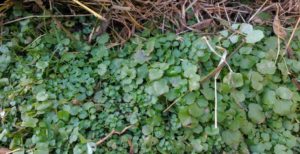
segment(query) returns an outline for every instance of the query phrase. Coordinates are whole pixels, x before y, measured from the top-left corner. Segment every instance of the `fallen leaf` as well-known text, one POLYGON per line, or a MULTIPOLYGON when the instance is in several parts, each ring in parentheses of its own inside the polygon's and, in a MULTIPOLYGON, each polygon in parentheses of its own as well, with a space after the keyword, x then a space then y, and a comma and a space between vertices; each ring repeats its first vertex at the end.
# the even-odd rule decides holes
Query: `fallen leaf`
POLYGON ((281 39, 285 39, 285 38, 287 35, 286 31, 284 30, 283 26, 282 26, 278 16, 278 14, 277 14, 274 19, 273 24, 273 30, 276 35, 281 39))
POLYGON ((201 30, 210 26, 211 25, 213 20, 211 19, 206 19, 202 21, 191 26, 191 28, 198 29, 196 30, 201 30))

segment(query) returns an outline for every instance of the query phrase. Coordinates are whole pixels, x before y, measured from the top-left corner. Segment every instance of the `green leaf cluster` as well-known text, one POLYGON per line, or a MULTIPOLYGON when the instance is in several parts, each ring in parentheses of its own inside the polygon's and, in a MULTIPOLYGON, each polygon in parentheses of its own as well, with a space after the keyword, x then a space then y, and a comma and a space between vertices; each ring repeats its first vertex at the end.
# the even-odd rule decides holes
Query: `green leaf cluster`
MULTIPOLYGON (((130 148, 128 141, 132 142, 135 153, 296 153, 299 148, 299 108, 300 96, 295 87, 286 73, 285 66, 295 72, 299 72, 300 44, 296 41, 291 44, 296 54, 294 60, 281 59, 275 64, 274 49, 271 44, 273 39, 267 28, 259 30, 248 24, 234 24, 231 28, 240 31, 242 35, 226 30, 208 40, 217 53, 223 54, 216 46, 224 47, 230 53, 245 39, 246 43, 228 62, 234 72, 230 72, 225 66, 221 71, 217 81, 218 111, 218 128, 214 128, 214 80, 201 81, 218 66, 221 58, 214 55, 201 35, 191 32, 178 35, 169 32, 162 34, 157 31, 145 32, 131 39, 121 47, 110 48, 110 39, 108 34, 97 35, 93 44, 88 44, 83 40, 92 30, 92 25, 87 25, 84 29, 74 32, 75 40, 70 39, 52 23, 43 36, 38 37, 31 29, 36 23, 26 20, 8 27, 7 31, 12 30, 19 35, 12 39, 8 39, 0 46, 0 110, 1 116, 0 139, 0 145, 14 149, 21 149, 20 153, 128 153, 130 148), (121 135, 113 136, 100 146, 96 147, 95 142, 113 130, 120 131, 129 124, 133 126, 121 135), (37 38, 34 42, 26 41, 26 38, 37 38), (167 112, 163 111, 174 102, 174 104, 167 112)), ((6 37, 11 36, 6 32, 6 37)), ((299 75, 295 78, 300 79, 299 75)))

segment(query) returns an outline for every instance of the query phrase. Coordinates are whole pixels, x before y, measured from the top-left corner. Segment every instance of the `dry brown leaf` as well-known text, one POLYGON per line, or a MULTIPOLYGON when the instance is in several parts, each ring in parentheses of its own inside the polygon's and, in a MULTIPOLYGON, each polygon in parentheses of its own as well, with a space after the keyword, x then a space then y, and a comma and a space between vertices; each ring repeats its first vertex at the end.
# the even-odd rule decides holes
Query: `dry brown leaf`
POLYGON ((198 30, 202 30, 210 26, 211 26, 211 25, 213 21, 212 19, 206 19, 202 21, 191 26, 190 27, 198 30))
POLYGON ((278 15, 276 15, 273 22, 273 30, 276 35, 281 39, 285 39, 285 38, 287 35, 286 31, 284 30, 283 26, 282 26, 280 21, 278 15))
POLYGON ((6 148, 0 148, 0 154, 7 154, 11 152, 12 151, 6 148))

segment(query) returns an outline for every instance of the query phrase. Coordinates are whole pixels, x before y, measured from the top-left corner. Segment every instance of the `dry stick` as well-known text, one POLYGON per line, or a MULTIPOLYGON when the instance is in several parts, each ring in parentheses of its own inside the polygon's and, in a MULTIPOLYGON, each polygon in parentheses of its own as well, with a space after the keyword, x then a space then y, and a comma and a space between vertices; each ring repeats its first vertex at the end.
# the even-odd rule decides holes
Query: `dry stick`
MULTIPOLYGON (((294 28, 287 44, 286 45, 286 50, 288 56, 288 54, 289 46, 294 36, 295 32, 299 25, 300 21, 300 17, 299 17, 296 24, 294 28)), ((283 61, 284 59, 285 66, 287 70, 287 72, 290 76, 291 74, 289 70, 284 57, 282 55, 283 61)), ((296 80, 293 78, 293 80, 292 78, 293 84, 294 82, 298 89, 299 87, 299 83, 294 81, 296 80)))
POLYGON ((231 25, 231 21, 229 17, 226 9, 225 6, 224 2, 223 1, 223 6, 225 13, 227 19, 230 25, 231 25))
MULTIPOLYGON (((215 100, 214 104, 215 102, 214 107, 214 124, 215 128, 218 128, 217 121, 217 111, 218 107, 217 92, 217 79, 221 70, 217 72, 214 77, 214 96, 215 100)), ((226 59, 226 52, 224 55, 224 58, 222 58, 218 66, 222 64, 222 62, 225 62, 226 61, 225 57, 226 59)), ((229 71, 232 72, 232 71, 233 70, 229 71)))
POLYGON ((218 72, 217 73, 214 78, 214 95, 215 99, 214 110, 214 127, 217 128, 218 128, 218 126, 217 123, 218 125, 217 118, 217 108, 218 110, 217 106, 218 108, 217 92, 217 79, 219 75, 220 71, 218 72))
POLYGON ((299 17, 297 22, 293 30, 288 42, 286 46, 286 50, 288 48, 294 36, 296 30, 300 22, 300 17, 299 17))
POLYGON ((94 11, 88 7, 84 5, 84 4, 77 0, 73 0, 73 1, 89 12, 93 14, 95 16, 101 20, 107 21, 106 20, 103 16, 102 16, 94 11))
POLYGON ((276 65, 280 52, 280 39, 277 35, 277 52, 275 62, 276 65))
POLYGON ((11 151, 6 154, 10 154, 15 153, 18 151, 23 150, 19 148, 16 149, 11 151))
POLYGON ((176 99, 173 103, 166 108, 163 112, 164 113, 168 111, 169 111, 169 109, 179 101, 182 97, 186 95, 185 93, 184 95, 182 95, 176 99))
POLYGON ((248 23, 257 15, 264 6, 268 1, 269 0, 266 0, 259 8, 250 18, 248 21, 248 23))
POLYGON ((113 135, 115 134, 120 135, 121 135, 130 128, 133 126, 131 125, 126 127, 120 132, 113 130, 106 136, 105 137, 101 139, 97 142, 96 143, 97 146, 100 145, 113 135))
POLYGON ((46 18, 53 17, 60 18, 75 17, 79 17, 92 16, 92 14, 79 14, 77 15, 51 15, 53 16, 49 15, 39 15, 33 16, 35 15, 29 16, 28 16, 20 18, 5 22, 5 23, 2 24, 5 25, 6 25, 17 22, 28 19, 35 18, 46 18))

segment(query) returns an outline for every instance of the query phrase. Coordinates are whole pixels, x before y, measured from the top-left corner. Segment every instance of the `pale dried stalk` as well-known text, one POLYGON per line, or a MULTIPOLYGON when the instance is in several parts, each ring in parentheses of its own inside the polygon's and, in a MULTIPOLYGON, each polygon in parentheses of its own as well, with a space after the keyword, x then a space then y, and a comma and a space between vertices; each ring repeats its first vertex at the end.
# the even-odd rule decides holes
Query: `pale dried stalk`
POLYGON ((288 48, 292 40, 297 28, 298 28, 300 21, 300 17, 299 17, 295 26, 290 37, 288 42, 286 46, 286 48, 288 48))
MULTIPOLYGON (((217 79, 221 70, 217 71, 214 77, 214 127, 217 128, 218 128, 218 111, 217 113, 218 108, 218 104, 217 89, 217 79)), ((230 71, 231 74, 233 72, 231 68, 227 62, 226 60, 227 54, 227 53, 226 49, 217 46, 217 48, 218 48, 224 51, 222 56, 215 51, 209 43, 206 37, 203 37, 207 44, 210 50, 215 54, 221 58, 220 63, 219 61, 218 67, 224 63, 227 65, 230 71)))
POLYGON ((248 23, 257 15, 268 1, 269 0, 267 0, 258 8, 260 9, 256 9, 258 10, 252 15, 248 21, 248 23))
MULTIPOLYGON (((217 94, 217 78, 218 76, 215 76, 214 79, 214 95, 215 99, 214 110, 214 127, 217 128, 218 128, 218 124, 217 111, 218 107, 217 109, 218 105, 217 94)), ((217 74, 219 75, 219 73, 217 74)))
POLYGON ((278 44, 277 48, 277 52, 275 62, 276 65, 279 55, 280 51, 280 39, 281 38, 277 37, 277 44, 278 44))
MULTIPOLYGON (((206 42, 206 43, 211 51, 216 55, 221 58, 221 61, 223 57, 224 59, 225 57, 225 61, 223 58, 225 64, 226 64, 228 68, 232 73, 232 70, 230 66, 229 65, 226 60, 226 56, 224 57, 223 56, 225 55, 221 55, 216 52, 212 47, 206 37, 203 37, 203 38, 206 42)), ((221 47, 217 47, 220 49, 221 49, 226 52, 226 54, 227 56, 227 51, 223 48, 221 47)))
POLYGON ((88 7, 79 1, 77 0, 72 0, 79 5, 87 11, 93 14, 93 15, 101 20, 107 21, 106 20, 104 17, 97 13, 93 10, 88 7))

